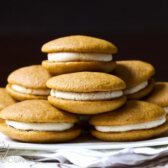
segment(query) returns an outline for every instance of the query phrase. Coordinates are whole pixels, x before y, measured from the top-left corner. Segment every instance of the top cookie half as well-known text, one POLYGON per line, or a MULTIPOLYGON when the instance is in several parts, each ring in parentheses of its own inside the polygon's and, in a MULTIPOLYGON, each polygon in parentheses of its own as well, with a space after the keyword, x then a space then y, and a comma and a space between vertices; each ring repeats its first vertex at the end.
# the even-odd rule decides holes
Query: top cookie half
POLYGON ((125 88, 126 87, 124 81, 117 77, 113 75, 104 73, 96 72, 79 72, 75 73, 65 74, 53 77, 52 78, 48 80, 46 84, 48 88, 54 89, 59 91, 72 92, 82 92, 80 93, 89 92, 94 92, 111 91, 120 90, 125 88))
POLYGON ((72 35, 74 36, 69 36, 56 39, 48 42, 43 45, 41 50, 46 53, 59 52, 72 52, 89 53, 108 53, 110 54, 117 53, 117 47, 113 44, 112 43, 105 40, 93 37, 88 36, 76 35, 72 35))

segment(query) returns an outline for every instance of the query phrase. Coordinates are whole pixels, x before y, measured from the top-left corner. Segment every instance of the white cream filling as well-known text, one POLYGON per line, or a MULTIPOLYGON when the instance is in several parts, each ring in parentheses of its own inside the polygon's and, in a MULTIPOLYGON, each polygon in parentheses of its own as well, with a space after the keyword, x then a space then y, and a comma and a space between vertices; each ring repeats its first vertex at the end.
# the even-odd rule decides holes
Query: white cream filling
POLYGON ((168 107, 164 107, 164 109, 166 113, 167 115, 168 113, 168 107))
POLYGON ((27 130, 42 131, 62 131, 67 130, 73 127, 75 125, 72 123, 27 123, 14 121, 8 120, 6 120, 6 124, 9 126, 14 127, 16 129, 22 130, 26 130, 29 131, 27 130))
POLYGON ((126 95, 135 93, 143 89, 148 85, 148 81, 145 81, 136 86, 130 89, 128 89, 124 90, 124 94, 126 95))
POLYGON ((48 96, 50 92, 50 90, 48 89, 29 89, 22 86, 17 85, 13 84, 12 86, 11 84, 11 88, 16 91, 21 93, 28 94, 37 95, 44 96, 48 96))
POLYGON ((122 132, 136 130, 140 130, 154 128, 161 125, 166 122, 166 119, 164 115, 163 117, 162 117, 157 120, 149 122, 146 122, 138 124, 127 125, 121 126, 95 126, 95 128, 97 131, 104 132, 122 132))
POLYGON ((113 60, 111 59, 113 59, 111 54, 103 54, 99 53, 101 54, 95 53, 71 53, 65 52, 62 52, 58 53, 48 53, 48 60, 51 61, 61 62, 76 61, 96 61, 109 62, 113 60))
POLYGON ((83 101, 88 100, 105 100, 121 97, 123 95, 123 91, 119 90, 119 91, 106 92, 102 92, 88 93, 81 93, 65 92, 53 90, 51 90, 50 94, 51 96, 63 99, 74 100, 79 100, 83 101))

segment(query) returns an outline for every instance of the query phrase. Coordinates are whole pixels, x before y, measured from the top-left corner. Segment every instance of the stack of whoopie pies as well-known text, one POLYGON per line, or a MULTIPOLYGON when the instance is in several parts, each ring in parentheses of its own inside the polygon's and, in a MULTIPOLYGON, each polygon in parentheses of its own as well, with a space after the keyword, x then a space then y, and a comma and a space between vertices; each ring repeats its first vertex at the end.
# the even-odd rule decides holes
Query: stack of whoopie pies
POLYGON ((47 53, 47 60, 43 60, 42 65, 34 65, 21 68, 16 70, 9 75, 6 90, 1 88, 0 105, 1 109, 0 116, 2 120, 0 127, 0 131, 15 140, 27 142, 35 142, 40 143, 69 141, 78 137, 81 133, 83 126, 79 123, 83 122, 89 126, 92 136, 105 141, 134 141, 148 139, 162 135, 168 131, 168 122, 166 116, 168 112, 168 83, 164 82, 154 82, 153 76, 155 72, 154 68, 151 64, 138 60, 113 61, 113 54, 117 53, 117 47, 113 44, 105 40, 87 36, 75 35, 56 39, 47 43, 42 46, 42 52, 47 53))

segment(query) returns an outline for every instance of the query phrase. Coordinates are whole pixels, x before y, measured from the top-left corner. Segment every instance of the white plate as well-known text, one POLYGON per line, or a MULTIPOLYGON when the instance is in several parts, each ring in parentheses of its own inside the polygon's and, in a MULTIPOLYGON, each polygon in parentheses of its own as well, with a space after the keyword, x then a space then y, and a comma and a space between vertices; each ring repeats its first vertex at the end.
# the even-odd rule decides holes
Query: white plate
POLYGON ((92 139, 82 140, 82 139, 70 142, 71 143, 62 143, 48 144, 44 144, 26 143, 14 141, 10 139, 4 135, 0 133, 0 148, 20 149, 33 150, 49 150, 68 149, 118 149, 134 147, 144 147, 155 146, 168 145, 168 137, 163 137, 150 140, 139 141, 133 142, 103 142, 98 140, 92 139))

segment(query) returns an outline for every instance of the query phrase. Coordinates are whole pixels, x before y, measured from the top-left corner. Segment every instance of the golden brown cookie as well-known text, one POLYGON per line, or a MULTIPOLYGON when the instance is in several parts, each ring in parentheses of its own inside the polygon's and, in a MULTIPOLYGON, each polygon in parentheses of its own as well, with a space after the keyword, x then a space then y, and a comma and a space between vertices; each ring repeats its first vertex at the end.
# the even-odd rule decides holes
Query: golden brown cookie
POLYGON ((153 90, 148 96, 145 100, 152 103, 156 104, 164 108, 168 107, 168 82, 156 82, 154 86, 154 89, 153 90))
POLYGON ((58 98, 51 96, 49 96, 48 99, 49 102, 58 108, 59 108, 66 111, 73 113, 80 114, 96 114, 111 111, 116 109, 120 107, 124 104, 126 103, 126 96, 122 96, 122 97, 111 100, 107 100, 91 101, 81 101, 67 100, 58 98))
POLYGON ((73 113, 82 114, 94 114, 106 112, 111 111, 120 107, 126 102, 126 97, 124 96, 122 91, 125 87, 125 83, 119 78, 115 76, 109 74, 94 72, 77 72, 79 73, 74 73, 61 75, 54 77, 47 81, 47 86, 51 89, 52 89, 49 97, 48 98, 49 102, 60 109, 73 113))
POLYGON ((19 141, 28 142, 33 143, 31 142, 38 143, 44 143, 61 142, 65 142, 70 141, 74 139, 80 135, 81 131, 81 129, 77 127, 75 127, 71 129, 64 131, 59 132, 49 131, 51 132, 43 131, 25 131, 19 130, 2 123, 1 125, 0 123, 0 128, 1 132, 2 132, 6 135, 15 140, 19 141))
POLYGON ((46 69, 52 74, 58 75, 63 74, 75 72, 88 71, 102 72, 106 72, 107 73, 112 71, 116 67, 116 63, 114 61, 112 62, 65 62, 49 62, 48 60, 44 60, 42 63, 42 66, 46 69))
POLYGON ((106 141, 133 141, 147 139, 158 136, 167 131, 168 131, 168 123, 166 117, 165 111, 160 107, 154 104, 142 101, 129 101, 122 107, 112 112, 96 115, 91 117, 90 122, 90 124, 94 126, 94 129, 91 130, 92 135, 97 138, 106 141))
POLYGON ((168 131, 168 121, 165 121, 167 122, 162 125, 161 126, 146 130, 139 130, 124 132, 114 132, 106 133, 98 131, 94 130, 96 129, 91 130, 91 134, 95 137, 101 140, 106 141, 118 141, 122 142, 127 141, 135 141, 144 140, 161 136, 163 134, 168 131))
POLYGON ((74 92, 91 92, 112 91, 124 89, 126 87, 124 81, 117 77, 113 75, 104 73, 94 72, 77 72, 79 73, 74 73, 61 75, 53 77, 47 81, 47 87, 57 90, 61 91, 74 92))
POLYGON ((91 53, 116 53, 117 51, 117 49, 115 45, 105 40, 93 37, 80 35, 74 35, 72 36, 68 36, 56 39, 46 43, 42 46, 42 52, 50 53, 57 52, 74 52, 91 53))
POLYGON ((84 71, 108 72, 110 72, 114 69, 116 64, 115 63, 112 59, 112 54, 116 53, 117 51, 117 47, 113 44, 105 40, 93 37, 87 36, 77 35, 73 35, 75 36, 69 36, 56 39, 49 42, 48 42, 42 46, 42 52, 48 53, 48 60, 46 60, 42 62, 42 66, 48 70, 51 73, 56 75, 68 73, 84 71))
POLYGON ((0 131, 1 131, 8 136, 13 139, 21 141, 30 142, 56 142, 67 141, 71 140, 75 138, 80 134, 81 130, 74 125, 78 122, 78 120, 77 116, 59 110, 55 108, 51 105, 45 100, 27 100, 15 104, 8 107, 3 110, 0 114, 0 118, 5 120, 5 123, 0 125, 0 131))
POLYGON ((47 97, 45 96, 43 96, 31 94, 25 93, 27 94, 19 92, 14 90, 14 89, 11 88, 11 84, 8 84, 6 87, 7 92, 14 98, 19 101, 27 100, 36 99, 34 100, 39 99, 47 99, 47 97))
POLYGON ((46 86, 46 81, 51 78, 51 74, 45 69, 42 66, 38 65, 31 65, 33 66, 29 66, 18 69, 11 73, 8 77, 8 84, 6 87, 7 90, 10 95, 16 99, 22 101, 22 100, 33 99, 46 99, 49 93, 49 89, 46 86))
POLYGON ((129 96, 127 97, 130 99, 139 99, 147 95, 153 88, 153 81, 151 81, 151 77, 154 75, 155 71, 154 67, 150 64, 149 63, 137 60, 127 60, 123 61, 117 61, 117 64, 114 74, 124 80, 126 84, 125 94, 129 96))
POLYGON ((151 79, 148 81, 148 85, 143 89, 137 92, 132 94, 128 94, 127 97, 128 99, 132 99, 137 100, 143 98, 149 94, 150 94, 154 87, 155 82, 153 81, 155 80, 151 79))
POLYGON ((27 101, 20 102, 16 104, 10 106, 1 111, 3 112, 1 113, 0 114, 0 118, 11 120, 25 122, 37 122, 41 123, 46 122, 52 123, 50 122, 77 122, 78 120, 76 116, 59 110, 54 107, 45 100, 25 100, 27 101))
MULTIPOLYGON (((12 105, 12 104, 16 103, 16 99, 15 101, 7 92, 5 88, 0 88, 0 111, 8 106, 12 105)), ((0 118, 0 122, 3 122, 2 118, 1 120, 0 118)))
POLYGON ((17 102, 7 93, 7 92, 5 88, 0 88, 0 110, 1 110, 7 107, 8 106, 13 104, 17 102))

